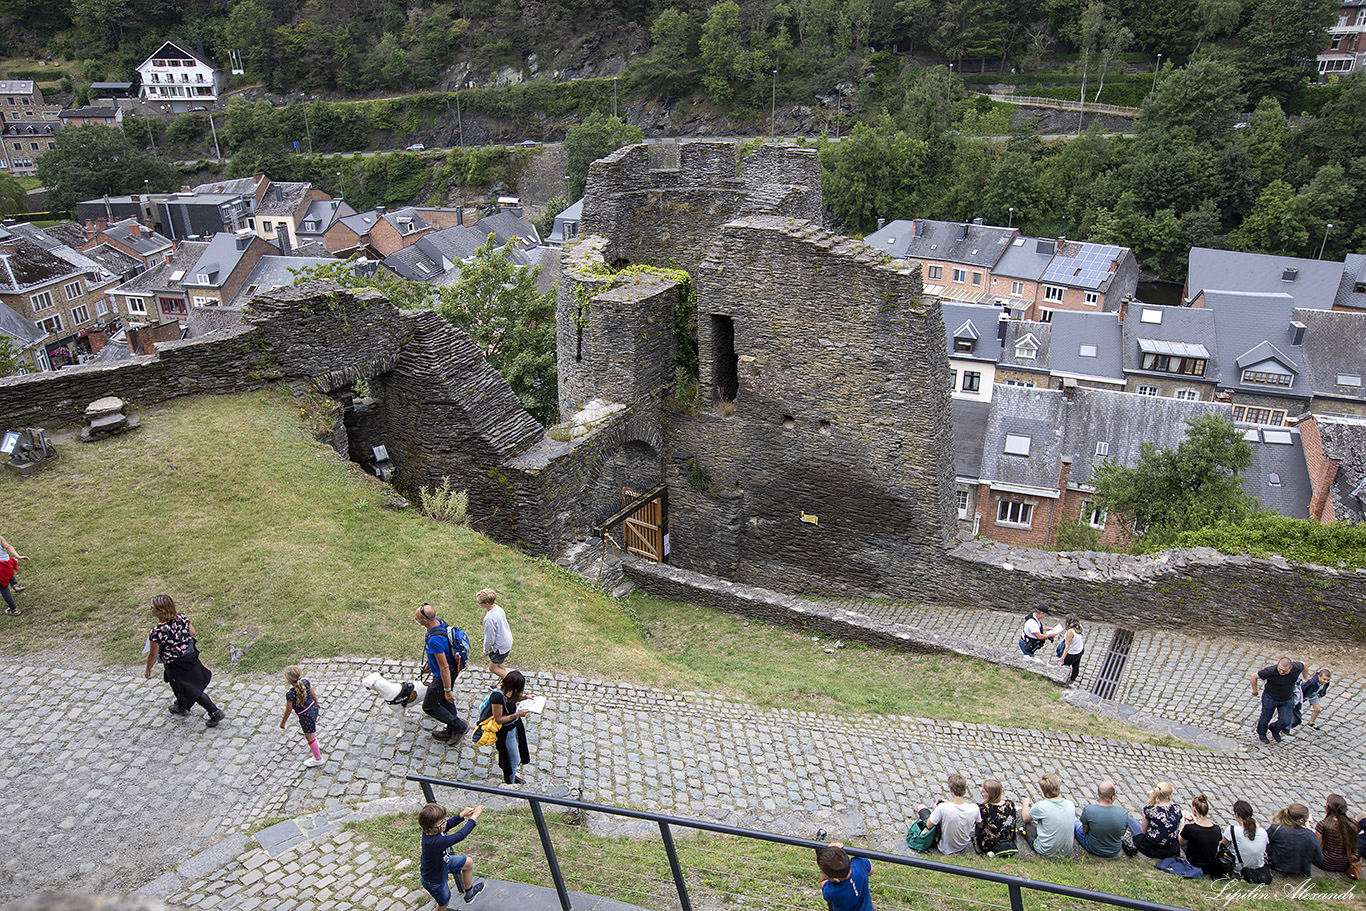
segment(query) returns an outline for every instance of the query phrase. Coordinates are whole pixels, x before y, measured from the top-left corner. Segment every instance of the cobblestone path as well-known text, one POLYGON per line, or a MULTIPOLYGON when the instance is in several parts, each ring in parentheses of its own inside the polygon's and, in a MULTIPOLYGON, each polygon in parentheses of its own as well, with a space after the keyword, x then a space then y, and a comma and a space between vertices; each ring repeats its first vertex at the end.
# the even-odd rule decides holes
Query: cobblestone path
MULTIPOLYGON (((144 680, 139 670, 84 673, 78 687, 53 686, 70 672, 0 660, 8 698, 0 706, 0 805, 1 901, 46 888, 127 893, 147 886, 179 906, 206 908, 420 908, 423 895, 399 894, 375 871, 373 851, 338 827, 359 805, 416 808, 421 793, 402 779, 409 772, 489 783, 500 781, 492 751, 434 742, 419 712, 403 722, 359 683, 373 669, 393 679, 412 679, 416 666, 335 658, 308 666, 324 708, 318 727, 326 761, 319 769, 302 768, 306 749, 293 721, 280 732, 281 683, 221 678, 210 691, 229 716, 218 729, 205 729, 202 716, 172 717, 165 683, 144 680), (225 854, 212 865, 185 860, 225 854)), ((972 783, 995 776, 1018 798, 1044 770, 1059 771, 1067 795, 1084 804, 1102 777, 1117 781, 1121 803, 1136 810, 1144 789, 1161 778, 1173 782, 1179 799, 1203 790, 1222 819, 1233 798, 1246 798, 1262 813, 1295 799, 1317 808, 1332 790, 1347 794, 1355 810, 1363 796, 1361 672, 1359 654, 1304 651, 1312 666, 1334 660, 1335 684, 1318 730, 1295 735, 1283 747, 1262 747, 1250 732, 1257 708, 1246 679, 1252 670, 1276 659, 1276 649, 1236 641, 1206 642, 1174 632, 1140 632, 1119 694, 1124 702, 1154 715, 1191 722, 1237 741, 1228 751, 1157 747, 1082 736, 897 716, 855 720, 799 711, 759 711, 708 696, 532 674, 531 688, 550 697, 547 711, 528 725, 533 755, 525 774, 534 787, 581 786, 586 800, 725 819, 744 826, 789 817, 794 834, 809 835, 806 813, 857 810, 875 847, 896 851, 913 806, 942 792, 946 772, 960 770, 972 783)), ((990 612, 900 608, 899 623, 957 632, 1013 649, 1020 617, 990 612)), ((1111 631, 1090 628, 1081 688, 1093 681, 1111 631)), ((461 682, 460 701, 477 705, 486 676, 475 672, 461 682)))

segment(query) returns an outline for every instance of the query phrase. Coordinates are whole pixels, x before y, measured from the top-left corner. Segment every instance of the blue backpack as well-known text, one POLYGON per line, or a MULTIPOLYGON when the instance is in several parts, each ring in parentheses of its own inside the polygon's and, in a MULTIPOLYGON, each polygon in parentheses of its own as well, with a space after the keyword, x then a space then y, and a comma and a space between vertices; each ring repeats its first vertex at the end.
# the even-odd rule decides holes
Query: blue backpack
POLYGON ((470 649, 470 641, 466 633, 458 627, 452 627, 444 623, 427 631, 427 640, 436 635, 444 636, 447 642, 447 658, 452 677, 452 684, 455 679, 468 665, 470 649))

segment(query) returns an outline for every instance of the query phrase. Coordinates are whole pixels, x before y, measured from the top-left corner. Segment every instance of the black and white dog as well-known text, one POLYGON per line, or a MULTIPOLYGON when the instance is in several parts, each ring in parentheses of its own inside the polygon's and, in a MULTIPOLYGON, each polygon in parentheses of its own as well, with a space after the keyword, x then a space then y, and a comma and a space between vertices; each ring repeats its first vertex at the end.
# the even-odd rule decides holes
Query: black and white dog
POLYGON ((365 676, 362 681, 363 685, 375 693, 391 707, 398 717, 401 727, 405 722, 409 708, 415 706, 419 712, 427 691, 427 686, 418 681, 392 682, 376 671, 365 676))

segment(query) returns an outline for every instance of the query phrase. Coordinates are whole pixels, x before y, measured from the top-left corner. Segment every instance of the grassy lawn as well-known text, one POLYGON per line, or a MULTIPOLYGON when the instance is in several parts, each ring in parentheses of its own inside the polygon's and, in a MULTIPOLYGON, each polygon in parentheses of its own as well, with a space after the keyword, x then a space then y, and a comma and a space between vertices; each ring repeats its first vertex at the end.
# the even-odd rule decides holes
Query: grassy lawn
POLYGON ((348 655, 417 659, 421 641, 411 613, 426 600, 479 641, 482 616, 472 597, 482 587, 497 589, 518 639, 516 658, 521 667, 737 697, 749 704, 837 713, 889 713, 1095 734, 1165 744, 1173 741, 1060 704, 1056 686, 1032 676, 956 656, 887 653, 850 643, 828 655, 829 641, 703 608, 635 595, 624 604, 608 598, 547 561, 531 558, 466 529, 434 523, 411 509, 394 512, 377 482, 300 432, 300 409, 279 392, 187 399, 143 411, 140 431, 97 443, 60 445, 60 461, 27 480, 0 474, 7 518, 1 532, 33 561, 21 568, 23 617, 0 620, 0 651, 48 654, 76 637, 97 663, 138 664, 153 594, 170 593, 196 623, 202 648, 215 672, 230 671, 228 647, 250 645, 236 671, 272 673, 301 659, 348 655))
MULTIPOLYGON (((1086 857, 1078 860, 996 859, 974 856, 946 858, 934 852, 925 858, 1194 909, 1237 907, 1274 911, 1309 908, 1361 908, 1359 896, 1338 898, 1354 884, 1344 879, 1280 880, 1254 900, 1246 897, 1247 884, 1184 880, 1155 870, 1151 861, 1086 857)), ((822 907, 813 853, 804 849, 677 829, 674 837, 695 909, 814 909, 822 907)), ((601 895, 649 908, 678 908, 667 858, 657 836, 647 840, 596 836, 547 806, 546 817, 567 887, 572 891, 601 895)), ((458 848, 475 859, 475 876, 553 888, 529 810, 485 812, 473 834, 458 848)), ((875 862, 869 884, 878 911, 992 906, 1009 908, 1008 892, 1003 886, 958 876, 875 862)), ((380 866, 395 887, 420 888, 416 864, 419 844, 416 814, 399 814, 347 825, 389 856, 380 866)), ((1022 891, 1026 909, 1099 908, 1104 906, 1030 890, 1022 891)))

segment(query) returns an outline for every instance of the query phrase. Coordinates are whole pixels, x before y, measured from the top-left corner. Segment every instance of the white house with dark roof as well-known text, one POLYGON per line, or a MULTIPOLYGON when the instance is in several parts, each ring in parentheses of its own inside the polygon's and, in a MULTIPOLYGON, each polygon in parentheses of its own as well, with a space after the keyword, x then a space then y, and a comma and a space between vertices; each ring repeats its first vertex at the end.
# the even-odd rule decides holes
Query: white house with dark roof
POLYGON ((1006 332, 996 373, 998 384, 1060 388, 1070 385, 1123 391, 1126 383, 1121 352, 1122 340, 1121 324, 1114 313, 1087 313, 1062 310, 1056 312, 1050 322, 1011 320, 1005 324, 1006 332))
POLYGON ((950 368, 950 386, 953 399, 966 399, 986 402, 990 400, 995 378, 995 368, 1001 354, 1001 340, 1003 313, 997 306, 968 304, 944 301, 941 305, 945 329, 950 368))
POLYGON ((222 72, 207 57, 179 42, 167 41, 137 67, 141 80, 140 96, 145 102, 166 105, 173 112, 181 113, 202 105, 206 106, 216 102, 223 88, 222 72))

